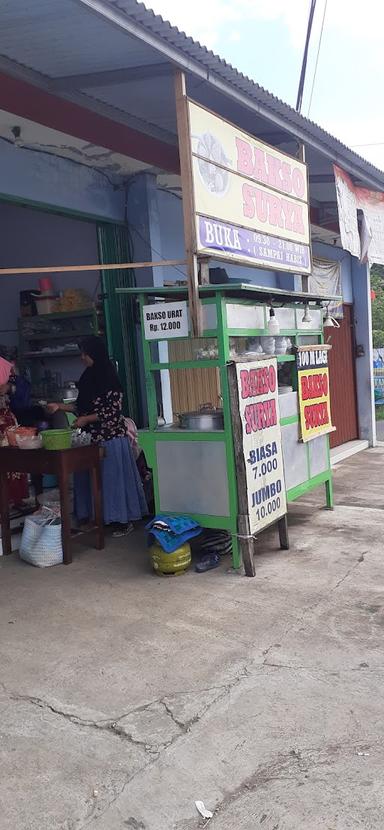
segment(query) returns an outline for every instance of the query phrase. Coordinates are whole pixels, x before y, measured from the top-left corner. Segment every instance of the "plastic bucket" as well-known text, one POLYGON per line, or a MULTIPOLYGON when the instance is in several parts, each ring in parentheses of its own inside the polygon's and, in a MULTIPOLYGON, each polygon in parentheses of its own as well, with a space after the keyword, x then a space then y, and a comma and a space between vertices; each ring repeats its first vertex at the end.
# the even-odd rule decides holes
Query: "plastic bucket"
POLYGON ((54 450, 69 449, 71 446, 71 429, 54 429, 52 430, 48 430, 41 432, 43 444, 43 448, 49 450, 54 450))
POLYGON ((58 485, 58 480, 56 476, 51 474, 47 474, 43 476, 43 489, 49 489, 56 488, 58 485))

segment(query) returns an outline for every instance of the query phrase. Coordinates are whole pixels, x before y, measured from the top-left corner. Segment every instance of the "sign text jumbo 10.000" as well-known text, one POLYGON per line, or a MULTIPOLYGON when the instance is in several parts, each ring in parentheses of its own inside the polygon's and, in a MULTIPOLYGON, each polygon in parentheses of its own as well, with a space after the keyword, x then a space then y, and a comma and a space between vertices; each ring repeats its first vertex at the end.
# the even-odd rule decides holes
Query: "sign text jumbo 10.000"
POLYGON ((277 360, 274 358, 267 360, 236 364, 239 405, 242 428, 243 453, 245 462, 250 532, 254 534, 281 518, 286 512, 286 497, 279 416, 277 380, 277 360))

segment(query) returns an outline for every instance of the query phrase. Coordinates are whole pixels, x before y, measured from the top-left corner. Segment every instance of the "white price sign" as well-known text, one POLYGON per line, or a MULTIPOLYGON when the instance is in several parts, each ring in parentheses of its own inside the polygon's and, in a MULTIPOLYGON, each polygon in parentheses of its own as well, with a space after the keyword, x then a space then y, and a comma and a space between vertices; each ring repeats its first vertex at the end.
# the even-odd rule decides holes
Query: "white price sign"
POLYGON ((144 334, 146 340, 172 339, 175 338, 188 337, 189 331, 187 301, 181 301, 179 302, 165 302, 147 305, 143 307, 144 334))
POLYGON ((277 362, 275 357, 267 360, 236 364, 239 406, 242 429, 243 452, 245 465, 250 532, 254 534, 283 517, 287 511, 278 400, 277 362))

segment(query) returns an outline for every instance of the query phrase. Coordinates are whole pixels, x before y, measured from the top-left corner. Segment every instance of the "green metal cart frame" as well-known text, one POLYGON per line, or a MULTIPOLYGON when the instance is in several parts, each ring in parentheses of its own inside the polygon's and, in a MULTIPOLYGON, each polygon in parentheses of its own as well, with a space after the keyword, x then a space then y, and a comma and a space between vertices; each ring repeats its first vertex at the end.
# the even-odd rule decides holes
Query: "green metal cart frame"
MULTIPOLYGON (((268 335, 267 322, 268 309, 272 301, 275 307, 294 308, 295 326, 286 329, 281 328, 280 335, 289 337, 295 345, 299 345, 299 338, 308 335, 323 343, 322 312, 318 315, 320 322, 319 328, 308 330, 300 326, 299 317, 308 303, 320 309, 321 303, 331 299, 303 293, 286 291, 241 284, 199 286, 199 292, 203 308, 214 305, 216 312, 216 327, 203 330, 202 339, 217 338, 218 358, 167 362, 153 362, 150 343, 144 338, 143 308, 148 302, 187 300, 187 289, 183 287, 139 288, 117 289, 117 295, 136 294, 139 300, 148 414, 148 429, 139 430, 139 442, 153 471, 155 506, 157 512, 162 512, 158 473, 156 448, 159 442, 224 442, 228 483, 229 505, 228 515, 219 516, 200 513, 188 513, 191 517, 204 527, 226 529, 233 535, 233 566, 238 569, 241 564, 240 549, 238 537, 238 510, 236 476, 227 369, 227 364, 230 360, 230 338, 237 337, 245 338, 268 335), (176 427, 159 427, 155 377, 155 371, 168 370, 203 368, 219 368, 224 419, 224 431, 197 432, 176 427), (264 324, 261 328, 231 328, 228 324, 228 303, 262 307, 264 324)), ((326 436, 326 469, 315 475, 311 475, 310 442, 304 445, 307 459, 308 478, 298 485, 287 490, 287 501, 291 502, 322 484, 326 485, 326 507, 333 508, 333 489, 328 436, 326 436)), ((296 377, 295 354, 277 355, 278 364, 290 361, 296 377)), ((281 426, 298 424, 299 417, 298 413, 280 419, 281 426)), ((180 515, 180 511, 167 510, 167 514, 180 515)), ((160 337, 154 343, 168 339, 160 337)))

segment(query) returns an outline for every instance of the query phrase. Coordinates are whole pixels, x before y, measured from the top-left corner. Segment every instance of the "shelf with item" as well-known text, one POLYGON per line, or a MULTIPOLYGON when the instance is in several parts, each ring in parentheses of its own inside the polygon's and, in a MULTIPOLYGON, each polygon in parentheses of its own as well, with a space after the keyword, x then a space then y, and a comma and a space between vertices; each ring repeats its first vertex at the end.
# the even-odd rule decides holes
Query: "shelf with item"
POLYGON ((59 312, 51 314, 22 317, 18 320, 19 342, 19 369, 27 374, 31 382, 33 399, 56 400, 57 396, 61 397, 61 389, 66 382, 77 378, 81 372, 80 353, 79 343, 87 336, 98 333, 98 320, 96 311, 94 307, 67 312, 59 312))

